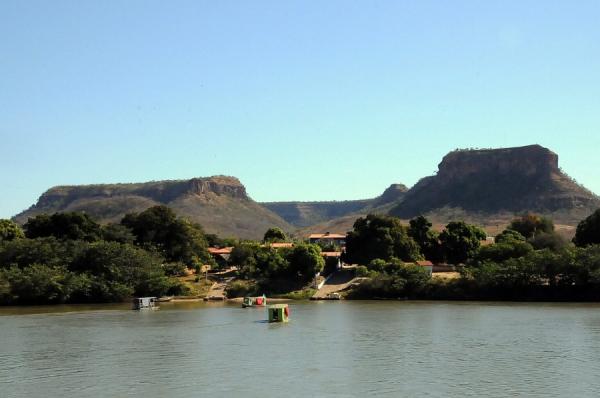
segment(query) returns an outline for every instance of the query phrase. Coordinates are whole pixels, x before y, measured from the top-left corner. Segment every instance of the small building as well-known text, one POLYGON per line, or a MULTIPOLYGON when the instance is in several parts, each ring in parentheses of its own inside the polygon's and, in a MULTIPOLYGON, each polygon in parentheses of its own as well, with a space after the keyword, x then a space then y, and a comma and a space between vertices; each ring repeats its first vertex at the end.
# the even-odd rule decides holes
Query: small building
POLYGON ((208 252, 212 255, 219 267, 226 267, 228 263, 229 258, 233 249, 233 247, 218 248, 216 247, 209 247, 208 252))
POLYGON ((132 307, 134 310, 153 309, 157 309, 158 307, 158 301, 157 297, 137 297, 132 300, 132 307))
POLYGON ((414 263, 418 266, 422 267, 427 271, 429 275, 432 275, 433 271, 433 263, 430 261, 424 260, 422 261, 417 261, 414 263))
POLYGON ((270 323, 277 322, 288 322, 290 313, 288 304, 276 304, 268 306, 268 320, 270 323))
POLYGON ((313 244, 317 244, 321 243, 326 244, 332 244, 341 247, 345 246, 346 235, 331 233, 327 232, 325 233, 311 234, 309 237, 309 243, 313 244))

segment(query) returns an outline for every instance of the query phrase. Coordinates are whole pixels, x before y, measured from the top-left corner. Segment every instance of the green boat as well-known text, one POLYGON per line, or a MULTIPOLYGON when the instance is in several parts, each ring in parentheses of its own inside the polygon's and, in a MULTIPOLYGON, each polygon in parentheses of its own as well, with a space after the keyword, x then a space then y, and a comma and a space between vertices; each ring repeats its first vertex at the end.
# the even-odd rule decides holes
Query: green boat
POLYGON ((251 297, 247 296, 243 298, 242 306, 243 308, 259 306, 263 307, 267 305, 267 299, 265 295, 263 293, 263 296, 257 297, 251 297))
POLYGON ((269 319, 268 319, 270 323, 277 322, 288 322, 289 318, 290 312, 288 304, 277 304, 268 306, 268 315, 269 319))

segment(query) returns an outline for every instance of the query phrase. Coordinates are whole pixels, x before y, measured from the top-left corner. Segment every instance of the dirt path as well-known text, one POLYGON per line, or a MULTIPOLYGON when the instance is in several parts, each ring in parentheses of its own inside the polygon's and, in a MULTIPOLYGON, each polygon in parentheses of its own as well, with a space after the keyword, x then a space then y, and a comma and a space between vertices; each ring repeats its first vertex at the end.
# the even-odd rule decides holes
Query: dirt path
POLYGON ((345 289, 353 282, 355 273, 354 269, 341 269, 343 270, 336 271, 327 281, 322 288, 317 291, 311 298, 312 300, 326 299, 329 294, 338 292, 345 289))
POLYGON ((229 277, 227 278, 219 278, 211 287, 206 295, 205 300, 226 300, 225 291, 227 284, 233 280, 233 277, 229 277))

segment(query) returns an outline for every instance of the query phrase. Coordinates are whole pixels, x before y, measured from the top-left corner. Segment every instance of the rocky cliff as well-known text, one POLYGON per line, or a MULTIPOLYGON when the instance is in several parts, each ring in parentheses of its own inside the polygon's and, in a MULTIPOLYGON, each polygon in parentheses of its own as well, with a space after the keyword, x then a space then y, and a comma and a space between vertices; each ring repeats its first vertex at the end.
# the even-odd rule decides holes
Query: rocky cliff
POLYGON ((104 184, 80 186, 60 186, 52 188, 45 192, 34 206, 16 216, 15 221, 25 223, 27 218, 42 213, 51 213, 63 211, 84 211, 102 222, 119 222, 126 213, 142 211, 154 205, 165 204, 181 215, 201 224, 207 232, 221 235, 248 238, 261 238, 265 231, 274 225, 289 231, 293 228, 281 218, 252 200, 247 194, 245 188, 237 178, 225 176, 214 176, 206 178, 195 178, 188 180, 164 181, 130 184, 104 184))
POLYGON ((424 178, 407 192, 402 202, 391 210, 391 214, 406 218, 443 209, 461 209, 467 212, 475 212, 485 214, 535 212, 557 216, 569 221, 575 221, 600 206, 600 200, 592 193, 575 182, 558 167, 558 155, 539 145, 532 145, 523 147, 482 150, 458 150, 445 155, 438 167, 437 175, 424 178))

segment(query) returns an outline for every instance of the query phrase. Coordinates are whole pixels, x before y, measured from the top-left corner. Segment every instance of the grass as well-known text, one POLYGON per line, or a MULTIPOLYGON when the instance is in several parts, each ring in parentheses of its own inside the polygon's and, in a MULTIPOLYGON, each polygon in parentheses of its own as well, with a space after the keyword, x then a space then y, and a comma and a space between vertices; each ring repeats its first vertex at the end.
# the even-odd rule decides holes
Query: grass
POLYGON ((316 290, 317 289, 311 288, 305 288, 301 290, 292 291, 287 293, 272 295, 273 298, 282 298, 294 300, 305 300, 309 299, 315 294, 316 290))
POLYGON ((203 297, 207 295, 214 281, 209 280, 205 280, 202 276, 197 282, 196 280, 196 275, 190 275, 186 276, 177 278, 189 289, 189 296, 199 296, 203 297))

